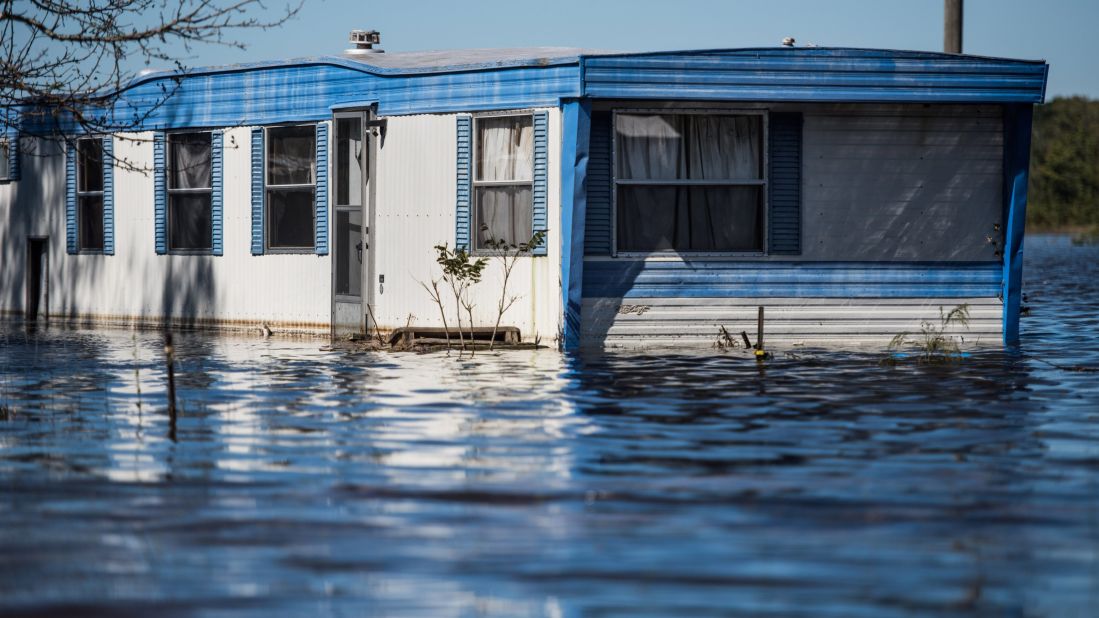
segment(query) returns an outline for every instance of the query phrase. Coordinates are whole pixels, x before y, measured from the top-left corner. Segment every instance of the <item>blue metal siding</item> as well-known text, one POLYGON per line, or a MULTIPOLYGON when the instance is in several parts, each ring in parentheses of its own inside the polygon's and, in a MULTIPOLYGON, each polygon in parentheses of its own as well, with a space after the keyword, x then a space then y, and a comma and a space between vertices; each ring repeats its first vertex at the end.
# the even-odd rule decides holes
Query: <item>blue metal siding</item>
POLYGON ((7 169, 6 180, 11 181, 19 181, 21 172, 20 165, 21 158, 20 154, 19 137, 20 133, 19 124, 21 120, 17 113, 9 111, 8 120, 9 124, 5 132, 8 146, 8 159, 6 162, 7 169))
POLYGON ((264 233, 264 189, 265 185, 264 172, 264 128, 253 128, 251 138, 251 255, 263 255, 265 242, 264 233))
POLYGON ((589 161, 589 137, 591 133, 591 102, 587 100, 569 100, 562 104, 562 153, 560 158, 561 172, 561 252, 562 336, 561 344, 564 349, 576 349, 580 344, 581 336, 584 269, 584 249, 586 224, 587 198, 586 179, 589 161))
POLYGON ((107 136, 101 141, 103 156, 102 163, 103 185, 103 232, 104 236, 103 249, 105 255, 115 255, 115 226, 114 181, 114 146, 113 137, 107 136))
POLYGON ((78 234, 76 204, 77 200, 76 193, 76 150, 72 143, 69 143, 66 149, 65 205, 66 227, 66 248, 68 254, 78 254, 78 234))
POLYGON ((845 298, 953 298, 994 297, 999 294, 1004 270, 999 263, 900 263, 772 262, 587 260, 584 266, 583 296, 605 298, 720 298, 724 297, 845 298))
POLYGON ((211 135, 211 221, 212 235, 212 255, 220 256, 224 254, 223 239, 223 165, 224 135, 222 131, 214 131, 211 135))
POLYGON ((612 165, 612 123, 613 115, 609 112, 594 112, 591 117, 590 142, 589 146, 590 152, 587 173, 587 209, 585 223, 585 255, 611 255, 612 232, 612 196, 613 188, 612 165))
POLYGON ((797 49, 772 49, 587 57, 583 58, 584 95, 596 97, 633 99, 851 102, 944 102, 1039 103, 1043 100, 1047 65, 1036 62, 927 53, 845 49, 797 49))
MULTIPOLYGON (((534 140, 534 159, 532 203, 532 233, 547 230, 548 215, 547 211, 548 187, 548 112, 540 111, 534 114, 533 122, 534 140)), ((532 250, 532 254, 538 256, 547 255, 548 245, 548 238, 532 250)))
MULTIPOLYGON (((130 119, 141 118, 140 130, 252 125, 328 119, 333 107, 366 100, 377 101, 379 115, 450 112, 556 106, 561 99, 582 96, 625 99, 754 101, 1039 103, 1043 100, 1048 66, 1041 62, 904 51, 812 48, 778 49, 753 49, 585 56, 543 66, 486 66, 444 69, 427 73, 376 71, 336 58, 242 66, 176 75, 156 75, 136 82, 124 90, 114 106, 103 113, 129 129, 130 119)), ((42 117, 30 131, 50 131, 53 121, 42 117)))
POLYGON ((467 115, 461 115, 456 118, 457 131, 456 210, 455 248, 470 250, 470 244, 472 177, 472 118, 467 115))
POLYGON ((1006 223, 1002 269, 1003 287, 1003 340, 1005 345, 1017 345, 1019 341, 1019 323, 1020 317, 1024 235, 1027 201, 1032 120, 1033 110, 1031 105, 1006 107, 1004 117, 1004 165, 1003 184, 1004 214, 1006 223))
POLYGON ((775 255, 795 255, 801 252, 802 119, 801 113, 772 113, 769 118, 769 176, 768 253, 775 255))
MULTIPOLYGON (((330 118, 334 106, 366 100, 378 101, 378 115, 391 115, 543 107, 556 107, 562 97, 577 95, 579 90, 578 65, 486 70, 447 74, 382 77, 343 66, 324 64, 275 66, 188 75, 177 81, 175 76, 163 76, 140 82, 123 91, 113 107, 102 115, 127 129, 162 130, 318 121, 330 118), (131 127, 132 118, 141 118, 140 127, 131 127)), ((35 123, 37 132, 49 132, 54 125, 43 118, 35 123)))
POLYGON ((166 137, 163 132, 159 132, 154 135, 154 214, 155 248, 156 253, 160 255, 168 254, 167 232, 167 195, 166 184, 167 180, 166 151, 166 137))
POLYGON ((320 255, 328 255, 328 125, 324 122, 316 124, 316 177, 315 200, 315 254, 320 255))

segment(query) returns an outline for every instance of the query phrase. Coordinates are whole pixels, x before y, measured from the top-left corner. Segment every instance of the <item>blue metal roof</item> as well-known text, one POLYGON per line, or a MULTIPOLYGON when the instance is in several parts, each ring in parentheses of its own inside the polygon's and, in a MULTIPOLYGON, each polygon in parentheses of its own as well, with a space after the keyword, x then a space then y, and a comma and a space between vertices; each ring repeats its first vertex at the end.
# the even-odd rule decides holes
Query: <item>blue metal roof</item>
POLYGON ((589 56, 582 59, 585 96, 596 98, 770 101, 828 102, 1035 103, 1043 102, 1048 68, 1044 62, 927 52, 841 48, 761 48, 589 56))
POLYGON ((390 53, 349 56, 329 56, 145 74, 119 92, 111 113, 122 127, 136 122, 147 129, 249 125, 330 118, 332 108, 365 102, 376 103, 380 115, 484 110, 558 105, 562 98, 584 97, 614 99, 787 102, 1042 103, 1048 67, 1044 62, 925 52, 839 48, 780 48, 613 53, 573 48, 539 48, 390 53))

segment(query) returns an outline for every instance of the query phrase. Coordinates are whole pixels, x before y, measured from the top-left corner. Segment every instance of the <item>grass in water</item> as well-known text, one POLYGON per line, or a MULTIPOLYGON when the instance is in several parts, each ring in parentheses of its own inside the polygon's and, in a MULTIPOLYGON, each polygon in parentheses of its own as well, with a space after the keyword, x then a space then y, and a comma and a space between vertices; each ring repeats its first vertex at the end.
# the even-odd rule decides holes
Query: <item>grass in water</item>
MULTIPOLYGON (((896 351, 907 343, 913 345, 918 352, 918 361, 922 363, 940 363, 959 362, 962 356, 958 341, 946 332, 953 326, 969 327, 969 304, 961 304, 944 313, 942 307, 939 308, 940 318, 938 325, 926 319, 921 322, 920 333, 902 332, 893 337, 888 346, 889 350, 896 351)), ((895 362, 895 355, 889 358, 895 362)))

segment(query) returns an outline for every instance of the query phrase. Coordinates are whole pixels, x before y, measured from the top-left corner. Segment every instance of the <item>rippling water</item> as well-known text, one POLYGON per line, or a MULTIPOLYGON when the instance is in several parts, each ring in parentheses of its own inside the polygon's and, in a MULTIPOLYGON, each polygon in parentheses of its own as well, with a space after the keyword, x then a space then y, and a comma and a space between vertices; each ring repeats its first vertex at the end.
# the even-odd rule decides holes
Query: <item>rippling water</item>
POLYGON ((160 336, 126 331, 0 328, 0 612, 22 615, 536 615, 794 615, 880 616, 920 614, 1094 615, 1099 607, 1099 288, 1099 246, 1075 246, 1063 237, 1029 237, 1025 276, 1031 314, 1024 318, 1022 352, 983 351, 954 366, 880 365, 880 355, 812 352, 778 358, 762 367, 742 356, 714 353, 563 356, 551 351, 513 352, 461 360, 435 355, 324 352, 317 342, 177 334, 179 396, 183 409, 175 442, 169 440, 160 336))

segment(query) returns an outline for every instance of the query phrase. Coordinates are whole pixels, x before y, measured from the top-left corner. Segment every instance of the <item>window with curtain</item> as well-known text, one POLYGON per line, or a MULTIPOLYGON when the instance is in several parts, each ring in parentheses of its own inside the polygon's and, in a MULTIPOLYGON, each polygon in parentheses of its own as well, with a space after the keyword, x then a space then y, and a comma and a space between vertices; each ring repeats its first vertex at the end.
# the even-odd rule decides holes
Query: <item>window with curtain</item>
POLYGON ((475 122, 473 200, 473 228, 476 250, 490 249, 489 243, 502 241, 517 245, 527 242, 532 235, 533 203, 533 145, 534 139, 533 116, 523 115, 478 117, 475 122))
POLYGON ((212 213, 211 134, 207 132, 170 134, 167 141, 168 149, 168 229, 169 249, 177 251, 210 251, 212 247, 212 213))
POLYGON ((316 151, 316 127, 312 125, 272 127, 266 130, 266 199, 267 245, 269 249, 313 250, 315 239, 315 197, 317 170, 316 151))
POLYGON ((764 247, 764 200, 766 184, 763 160, 763 116, 754 114, 674 114, 616 113, 615 118, 615 182, 617 251, 622 252, 762 252, 764 247))
POLYGON ((77 175, 76 184, 78 240, 78 248, 82 251, 104 251, 104 194, 103 171, 103 144, 100 138, 84 138, 77 140, 76 149, 77 162, 76 167, 77 175))

